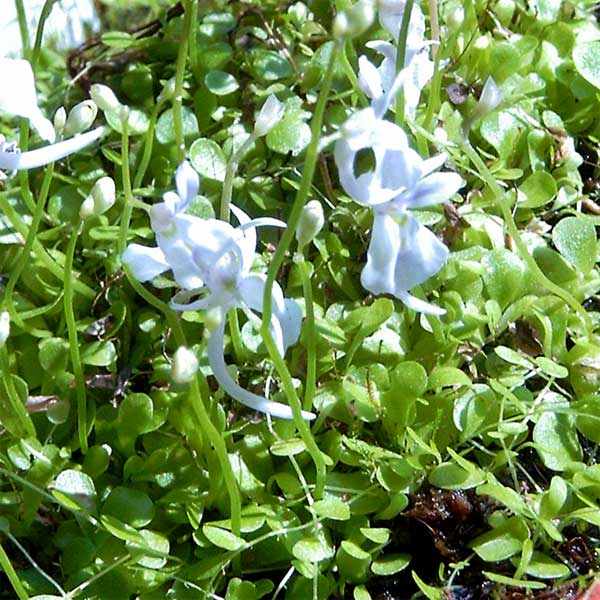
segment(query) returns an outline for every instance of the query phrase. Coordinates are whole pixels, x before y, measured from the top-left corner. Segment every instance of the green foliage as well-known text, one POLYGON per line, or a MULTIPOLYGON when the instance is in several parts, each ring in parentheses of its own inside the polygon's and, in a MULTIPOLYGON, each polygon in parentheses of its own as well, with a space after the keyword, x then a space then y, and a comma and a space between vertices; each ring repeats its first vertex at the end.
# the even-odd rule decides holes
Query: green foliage
MULTIPOLYGON (((175 315, 167 308, 175 286, 167 276, 137 286, 121 268, 120 243, 155 244, 147 212, 172 186, 173 173, 181 159, 179 142, 201 179, 201 191, 187 212, 209 219, 219 215, 222 189, 231 182, 234 203, 252 216, 287 220, 310 155, 311 125, 332 51, 336 62, 321 137, 334 135, 351 112, 368 104, 356 81, 357 55, 372 54, 366 43, 386 36, 377 22, 359 38, 335 48, 329 33, 334 12, 348 2, 182 2, 198 11, 186 39, 184 17, 172 1, 146 0, 126 3, 104 0, 103 32, 97 43, 76 52, 70 86, 63 57, 44 47, 35 73, 45 114, 85 98, 88 82, 104 81, 130 109, 125 129, 119 113, 105 114, 110 131, 100 144, 51 167, 4 180, 0 190, 0 294, 11 315, 11 334, 0 350, 0 551, 0 598, 15 598, 11 567, 29 598, 59 598, 57 584, 72 598, 225 598, 229 600, 384 597, 385 587, 396 581, 407 597, 440 599, 483 580, 466 595, 554 592, 563 585, 584 588, 599 565, 592 549, 600 531, 600 378, 598 228, 600 41, 590 2, 440 1, 440 70, 425 88, 415 118, 402 124, 423 157, 443 151, 466 184, 443 211, 428 207, 414 213, 449 245, 452 255, 444 268, 414 292, 446 309, 444 317, 414 313, 392 297, 370 297, 359 282, 372 222, 369 211, 349 201, 340 187, 329 145, 323 144, 309 193, 325 206, 326 226, 305 252, 313 298, 314 350, 306 330, 285 356, 292 388, 318 416, 309 433, 324 464, 322 490, 313 449, 292 421, 268 420, 234 403, 215 383, 207 361, 204 310, 175 315), (284 118, 262 138, 253 140, 231 181, 226 177, 231 160, 250 137, 258 110, 271 93, 285 104, 284 118), (468 157, 463 133, 487 76, 493 76, 505 95, 498 108, 473 123, 467 136, 491 177, 468 157), (104 214, 79 223, 79 207, 95 181, 106 174, 117 180, 117 203, 104 214), (172 382, 170 360, 180 345, 191 347, 199 360, 198 387, 172 382), (72 281, 76 340, 65 321, 65 279, 72 281), (77 235, 72 271, 65 269, 70 241, 77 235), (315 366, 315 389, 311 392, 307 374, 311 357, 315 366), (129 165, 134 202, 128 197, 125 171, 129 165), (74 365, 74 345, 79 351, 83 380, 74 365), (85 385, 83 420, 77 382, 85 385), (231 484, 242 498, 237 515, 231 484), (127 209, 134 209, 128 226, 122 226, 127 209), (152 27, 134 29, 152 18, 152 27)), ((232 374, 243 387, 288 401, 257 325, 240 310, 224 349, 232 374)), ((307 325, 311 300, 304 294, 300 257, 291 248, 276 279, 289 297, 299 299, 307 325)), ((269 264, 282 232, 261 228, 258 268, 269 264)), ((3 135, 16 140, 13 122, 1 115, 3 135)))

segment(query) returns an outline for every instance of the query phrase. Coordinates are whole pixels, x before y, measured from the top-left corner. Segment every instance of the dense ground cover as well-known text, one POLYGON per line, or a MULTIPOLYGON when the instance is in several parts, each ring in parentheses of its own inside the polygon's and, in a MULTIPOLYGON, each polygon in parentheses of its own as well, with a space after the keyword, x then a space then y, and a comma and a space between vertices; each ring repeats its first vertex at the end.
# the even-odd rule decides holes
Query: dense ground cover
POLYGON ((595 578, 600 520, 600 338, 600 273, 597 267, 600 35, 593 1, 532 0, 397 2, 181 2, 98 2, 100 34, 67 54, 33 31, 25 55, 33 67, 40 113, 24 82, 25 66, 1 59, 0 164, 7 175, 0 183, 0 598, 188 599, 327 598, 380 599, 581 598, 595 578))

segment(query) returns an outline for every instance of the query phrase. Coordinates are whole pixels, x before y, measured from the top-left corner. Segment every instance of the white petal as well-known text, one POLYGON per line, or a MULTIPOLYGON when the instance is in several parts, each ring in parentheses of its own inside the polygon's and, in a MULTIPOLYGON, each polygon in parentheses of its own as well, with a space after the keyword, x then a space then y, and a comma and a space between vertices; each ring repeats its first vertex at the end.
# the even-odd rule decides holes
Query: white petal
POLYGON ((53 126, 43 115, 38 107, 33 71, 29 62, 21 59, 0 58, 0 111, 29 119, 42 138, 51 143, 55 141, 55 134, 53 126))
POLYGON ((16 149, 11 150, 0 149, 0 169, 13 171, 18 169, 21 153, 16 149))
POLYGON ((169 269, 169 265, 166 261, 164 255, 160 249, 156 247, 148 247, 133 243, 127 247, 122 257, 122 261, 130 268, 134 277, 139 281, 144 282, 152 279, 169 269))
MULTIPOLYGON (((222 319, 220 325, 210 334, 207 345, 209 362, 214 375, 220 385, 226 393, 236 400, 257 411, 272 415, 272 416, 285 419, 293 419, 293 414, 291 408, 286 405, 268 400, 267 398, 252 393, 240 387, 231 377, 228 371, 225 363, 223 354, 224 342, 224 319, 222 319)), ((302 411, 302 415, 304 419, 311 420, 315 418, 314 414, 308 412, 302 411)))
POLYGON ((95 129, 60 142, 53 144, 34 150, 21 153, 17 167, 18 170, 30 169, 42 166, 59 160, 69 155, 79 151, 101 138, 106 131, 106 127, 102 126, 95 129))
POLYGON ((285 112, 285 105, 272 93, 267 99, 261 108, 259 113, 256 118, 254 132, 256 136, 265 136, 275 125, 281 121, 285 112))
POLYGON ((283 337, 283 352, 287 351, 287 348, 295 344, 298 340, 300 335, 302 322, 302 312, 297 302, 292 299, 285 299, 285 310, 277 314, 281 326, 283 337))
POLYGON ((406 306, 416 312, 435 315, 436 316, 442 316, 446 313, 445 309, 427 302, 407 293, 401 293, 398 297, 406 306))
POLYGON ((173 273, 175 280, 180 287, 190 290, 201 288, 207 275, 198 267, 193 252, 193 248, 185 242, 186 241, 177 235, 171 236, 166 236, 156 232, 156 238, 159 246, 162 251, 167 262, 173 273))
POLYGON ((453 194, 457 192, 464 182, 458 174, 447 172, 441 172, 429 175, 420 181, 414 186, 402 194, 393 202, 398 203, 404 208, 414 208, 438 204, 448 201, 453 194))
POLYGON ((182 211, 196 198, 199 188, 199 178, 198 174, 187 160, 184 160, 177 169, 175 174, 175 178, 177 193, 181 201, 177 208, 177 212, 182 211))
POLYGON ((388 293, 393 293, 396 288, 395 281, 395 269, 397 257, 401 247, 400 230, 399 226, 392 216, 386 213, 376 211, 375 214, 367 256, 367 262, 361 274, 361 282, 364 288, 376 295, 388 293))
POLYGON ((424 282, 439 271, 444 266, 449 254, 449 250, 430 230, 419 224, 417 220, 410 215, 406 215, 406 222, 399 226, 401 242, 401 247, 396 257, 395 264, 395 287, 389 292, 398 297, 403 292, 407 291, 424 282))
POLYGON ((358 78, 359 85, 363 92, 370 98, 377 98, 383 94, 383 90, 381 76, 377 68, 370 62, 366 56, 360 56, 358 63, 359 67, 358 78))

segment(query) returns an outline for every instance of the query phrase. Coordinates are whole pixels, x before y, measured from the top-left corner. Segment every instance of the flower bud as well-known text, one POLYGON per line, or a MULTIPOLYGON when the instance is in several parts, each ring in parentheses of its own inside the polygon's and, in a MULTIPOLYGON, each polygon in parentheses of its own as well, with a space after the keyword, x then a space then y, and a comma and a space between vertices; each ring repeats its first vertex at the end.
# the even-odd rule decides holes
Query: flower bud
POLYGON ((55 113, 53 121, 54 127, 56 131, 61 132, 65 126, 67 118, 66 110, 62 105, 55 113))
POLYGON ((479 100, 470 117, 465 122, 463 126, 463 135, 466 137, 472 125, 477 121, 496 109, 503 100, 503 92, 497 85, 491 75, 486 81, 479 100))
POLYGON ((9 312, 5 311, 0 314, 0 348, 2 348, 6 342, 7 338, 9 337, 10 331, 10 321, 9 312))
POLYGON ((259 137, 265 135, 276 125, 280 122, 283 117, 285 111, 285 107, 283 103, 279 101, 275 95, 271 94, 264 103, 256 119, 254 130, 254 134, 259 137))
POLYGON ((312 200, 304 206, 296 231, 296 237, 298 244, 298 249, 301 250, 315 238, 321 230, 325 222, 323 210, 321 203, 316 200, 312 200))
POLYGON ((195 354, 189 349, 183 346, 178 348, 173 357, 172 368, 172 378, 175 383, 183 384, 192 381, 199 368, 198 360, 195 354))
POLYGON ((90 128, 96 117, 98 108, 92 100, 86 100, 79 103, 69 112, 64 129, 64 133, 66 136, 70 136, 78 134, 90 128))
POLYGON ((160 103, 170 100, 173 96, 175 92, 176 84, 174 77, 164 82, 164 86, 156 100, 160 103))
POLYGON ((128 122, 130 114, 131 111, 130 111, 129 107, 125 105, 121 105, 120 109, 119 110, 119 116, 122 123, 128 122))
POLYGON ((120 102, 112 90, 112 89, 105 85, 101 84, 93 84, 90 89, 90 95, 92 99, 101 110, 111 112, 115 112, 119 110, 121 106, 120 102))
POLYGON ((115 184, 112 178, 108 177, 102 177, 96 181, 89 194, 82 204, 79 213, 80 217, 84 219, 92 215, 98 215, 102 214, 108 210, 115 204, 116 192, 115 184))
POLYGON ((371 25, 375 18, 375 8, 373 0, 359 0, 353 7, 346 11, 341 12, 337 14, 333 24, 333 34, 336 39, 357 37, 364 33, 371 25))

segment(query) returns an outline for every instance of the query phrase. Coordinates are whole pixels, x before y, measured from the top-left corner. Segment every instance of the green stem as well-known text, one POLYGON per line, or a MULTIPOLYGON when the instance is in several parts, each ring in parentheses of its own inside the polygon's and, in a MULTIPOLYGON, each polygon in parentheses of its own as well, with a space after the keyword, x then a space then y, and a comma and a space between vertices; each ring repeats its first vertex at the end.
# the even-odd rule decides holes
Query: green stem
POLYGON ((508 232, 514 241, 520 257, 526 264, 541 286, 551 293, 559 297, 579 315, 585 325, 587 335, 593 331, 593 324, 589 315, 577 300, 568 292, 550 280, 542 271, 529 251, 521 237, 506 200, 505 194, 486 165, 471 145, 469 140, 465 138, 463 146, 469 158, 476 167, 484 180, 493 192, 502 214, 508 232))
MULTIPOLYGON (((5 193, 0 193, 0 209, 8 218, 14 229, 25 239, 28 237, 28 228, 18 213, 10 203, 5 193)), ((58 265, 48 253, 42 244, 36 238, 33 243, 33 250, 38 259, 42 262, 43 266, 62 282, 64 273, 62 268, 58 265)), ((76 292, 89 299, 94 299, 97 293, 91 288, 80 281, 76 280, 73 285, 76 292)))
POLYGON ((71 362, 75 378, 77 408, 78 436, 81 450, 84 454, 88 451, 87 432, 87 407, 86 388, 82 363, 79 351, 79 342, 73 304, 73 267, 74 255, 78 237, 81 230, 81 221, 78 221, 69 241, 66 256, 64 274, 64 311, 67 327, 70 350, 71 362))
POLYGON ((138 167, 137 167, 133 185, 134 189, 140 188, 151 159, 153 147, 155 129, 161 107, 163 106, 162 102, 158 102, 155 106, 150 118, 148 129, 146 133, 143 153, 138 167))
POLYGON ((176 67, 175 83, 175 87, 173 99, 173 112, 175 136, 178 158, 178 164, 184 160, 185 156, 185 145, 183 129, 182 109, 183 95, 183 88, 188 50, 188 44, 191 26, 192 14, 192 6, 193 2, 190 0, 184 0, 184 19, 182 36, 180 43, 176 67))
POLYGON ((296 426, 316 467, 316 480, 315 497, 320 498, 324 489, 326 473, 326 464, 306 422, 301 415, 302 406, 293 385, 291 375, 274 342, 269 327, 272 315, 272 290, 275 279, 293 239, 304 206, 308 198, 318 158, 318 152, 323 120, 331 86, 339 42, 332 50, 311 123, 311 140, 307 149, 300 185, 288 220, 288 224, 279 243, 270 265, 265 286, 263 300, 263 317, 260 331, 266 347, 282 382, 283 388, 290 404, 296 426))
MULTIPOLYGON (((21 317, 16 311, 13 300, 13 293, 23 271, 31 259, 30 257, 31 253, 43 215, 45 205, 48 195, 50 185, 52 181, 54 170, 54 163, 51 163, 45 170, 44 177, 36 206, 33 215, 33 219, 28 231, 24 247, 21 253, 18 261, 10 276, 5 292, 7 308, 12 320, 20 327, 24 329, 28 329, 21 317)), ((45 336, 45 332, 38 330, 34 330, 40 335, 45 336)))
POLYGON ((230 206, 232 198, 233 186, 234 179, 241 161, 247 152, 257 139, 256 135, 252 132, 249 136, 233 155, 226 168, 222 191, 220 207, 220 220, 229 221, 230 206))
MULTIPOLYGON (((396 73, 405 68, 407 40, 414 0, 406 0, 404 11, 401 23, 397 45, 396 73)), ((400 89, 397 95, 396 102, 396 112, 395 119, 397 124, 401 124, 404 119, 404 94, 402 89, 400 89)))
POLYGON ((122 256, 126 248, 128 231, 132 214, 134 198, 132 193, 129 158, 129 131, 128 120, 126 117, 121 120, 122 131, 121 150, 122 176, 122 180, 124 192, 124 204, 120 224, 118 244, 118 250, 119 256, 122 256))
POLYGON ((237 363, 241 363, 245 361, 246 357, 246 353, 242 342, 240 330, 239 321, 237 310, 230 310, 227 316, 228 320, 230 337, 233 348, 235 358, 237 363))
POLYGON ((23 53, 23 57, 28 57, 30 50, 30 45, 29 32, 25 10, 23 0, 15 0, 15 6, 17 14, 20 33, 22 45, 23 53))
POLYGON ((2 382, 11 407, 19 422, 21 427, 20 431, 11 432, 16 437, 36 437, 36 431, 29 415, 25 407, 20 399, 11 376, 9 356, 5 345, 0 348, 0 374, 2 374, 2 382))
POLYGON ((53 6, 58 0, 46 0, 42 8, 36 31, 36 35, 33 50, 31 56, 31 66, 35 74, 43 39, 43 35, 45 23, 51 13, 53 6))
POLYGON ((306 377, 303 409, 309 412, 312 408, 313 399, 316 387, 316 368, 317 342, 315 318, 314 305, 310 273, 310 265, 301 254, 297 263, 300 274, 305 302, 306 316, 304 327, 306 343, 306 377))
POLYGON ((0 566, 5 573, 11 584, 19 600, 29 600, 29 597, 10 561, 8 556, 0 543, 0 566))
POLYGON ((206 437, 214 448, 218 458, 230 501, 231 525, 232 533, 238 537, 241 537, 241 499, 237 482, 229 458, 226 445, 224 439, 211 421, 198 385, 198 380, 194 379, 190 385, 192 407, 194 411, 206 437))

